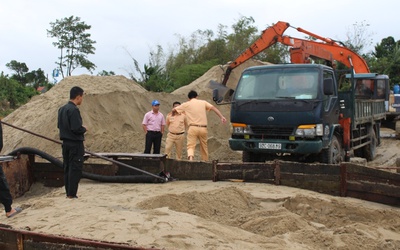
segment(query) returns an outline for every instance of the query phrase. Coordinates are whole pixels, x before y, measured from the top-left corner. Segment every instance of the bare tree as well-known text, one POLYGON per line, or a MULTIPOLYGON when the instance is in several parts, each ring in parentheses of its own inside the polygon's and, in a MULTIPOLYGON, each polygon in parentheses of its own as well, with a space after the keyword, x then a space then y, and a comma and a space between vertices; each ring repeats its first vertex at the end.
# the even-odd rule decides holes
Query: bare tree
POLYGON ((359 54, 362 54, 366 48, 367 48, 373 44, 373 40, 372 37, 374 34, 373 32, 369 32, 368 29, 370 25, 364 20, 365 21, 363 21, 359 23, 357 22, 350 27, 349 27, 347 32, 346 35, 346 39, 347 39, 344 43, 345 45, 351 49, 359 54))

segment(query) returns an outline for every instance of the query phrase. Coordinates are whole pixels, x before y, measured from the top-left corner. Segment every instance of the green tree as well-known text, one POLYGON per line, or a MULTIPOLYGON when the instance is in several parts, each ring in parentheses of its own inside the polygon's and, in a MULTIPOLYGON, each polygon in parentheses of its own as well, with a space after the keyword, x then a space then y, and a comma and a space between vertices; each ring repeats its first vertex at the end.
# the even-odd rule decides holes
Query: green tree
POLYGON ((236 23, 232 25, 233 33, 229 34, 226 38, 227 42, 227 47, 230 58, 229 60, 233 60, 237 57, 256 40, 258 36, 255 34, 259 31, 253 24, 255 20, 251 17, 246 17, 242 16, 236 23))
POLYGON ((268 62, 275 64, 288 63, 289 61, 289 50, 287 46, 279 43, 273 45, 267 49, 256 56, 255 59, 257 59, 261 61, 268 62))
POLYGON ((370 66, 371 71, 388 75, 391 80, 391 88, 396 83, 400 83, 400 40, 396 41, 391 35, 389 37, 382 39, 380 43, 375 46, 375 51, 372 53, 373 57, 369 60, 370 66))
POLYGON ((135 71, 129 72, 130 78, 138 83, 142 86, 147 90, 155 92, 170 92, 174 90, 173 85, 168 75, 165 70, 164 65, 165 56, 161 45, 157 45, 155 50, 151 50, 148 64, 144 64, 143 71, 140 67, 138 62, 129 51, 126 51, 134 63, 135 71), (139 73, 140 75, 138 78, 135 73, 139 73))
POLYGON ((252 17, 241 17, 236 23, 231 26, 233 33, 228 33, 226 26, 220 24, 216 34, 210 30, 198 30, 192 34, 189 38, 179 37, 179 42, 175 53, 171 52, 166 61, 166 73, 174 84, 174 89, 188 84, 202 75, 213 66, 217 64, 224 64, 233 60, 248 47, 253 43, 256 38, 257 28, 253 26, 254 20, 252 17))
POLYGON ((100 73, 99 71, 97 75, 100 76, 113 76, 116 74, 112 71, 108 71, 102 70, 100 73))
POLYGON ((12 74, 11 78, 14 79, 22 84, 24 87, 27 82, 26 75, 26 74, 29 70, 29 69, 25 63, 22 63, 15 60, 13 60, 6 64, 7 69, 8 68, 15 73, 13 74, 12 74))
POLYGON ((92 41, 90 33, 85 32, 92 27, 82 22, 80 17, 70 16, 50 23, 51 27, 47 32, 50 37, 58 39, 52 44, 60 50, 60 56, 58 57, 59 61, 55 63, 60 69, 63 78, 66 76, 70 76, 75 69, 79 67, 85 68, 91 73, 96 68, 95 64, 88 60, 87 58, 89 54, 94 54, 95 48, 93 45, 97 42, 93 40, 92 41))
POLYGON ((396 44, 398 44, 392 36, 389 36, 389 37, 382 39, 380 43, 375 46, 375 52, 373 52, 373 55, 377 58, 386 58, 384 57, 390 58, 393 54, 395 50, 396 44))
POLYGON ((29 86, 30 87, 25 87, 23 86, 18 82, 14 79, 5 77, 3 73, 0 76, 0 100, 4 101, 9 103, 9 107, 13 109, 14 109, 27 102, 30 98, 38 93, 33 87, 29 86))
POLYGON ((27 83, 28 83, 33 87, 36 89, 40 86, 46 86, 48 83, 47 79, 45 75, 44 71, 39 68, 38 70, 34 70, 27 73, 26 76, 27 83))

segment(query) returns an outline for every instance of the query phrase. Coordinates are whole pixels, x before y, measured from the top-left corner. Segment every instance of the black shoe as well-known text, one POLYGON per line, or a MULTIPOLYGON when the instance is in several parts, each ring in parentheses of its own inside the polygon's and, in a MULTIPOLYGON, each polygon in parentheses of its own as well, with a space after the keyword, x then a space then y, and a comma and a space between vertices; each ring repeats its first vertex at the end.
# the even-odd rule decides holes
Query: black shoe
POLYGON ((79 197, 77 196, 68 196, 65 198, 72 199, 77 199, 79 197))

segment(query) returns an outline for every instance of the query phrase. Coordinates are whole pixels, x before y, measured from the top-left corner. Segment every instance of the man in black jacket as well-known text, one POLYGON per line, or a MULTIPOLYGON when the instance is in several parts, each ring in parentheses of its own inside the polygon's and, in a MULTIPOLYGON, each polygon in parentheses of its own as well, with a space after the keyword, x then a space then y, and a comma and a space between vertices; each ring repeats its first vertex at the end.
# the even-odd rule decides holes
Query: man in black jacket
POLYGON ((60 133, 60 138, 63 142, 62 145, 62 149, 64 173, 64 179, 67 198, 77 198, 78 185, 82 175, 82 171, 84 156, 84 134, 87 130, 82 124, 82 119, 78 107, 76 107, 82 103, 84 92, 82 88, 76 86, 70 89, 70 99, 68 103, 59 109, 58 114, 58 126, 60 133))
MULTIPOLYGON (((7 180, 6 179, 5 175, 1 166, 0 167, 0 201, 3 205, 5 209, 6 215, 6 217, 10 218, 19 213, 22 211, 22 208, 16 207, 17 208, 12 208, 12 201, 13 203, 12 197, 7 180)), ((3 136, 1 122, 0 124, 0 151, 2 150, 3 146, 3 136)))

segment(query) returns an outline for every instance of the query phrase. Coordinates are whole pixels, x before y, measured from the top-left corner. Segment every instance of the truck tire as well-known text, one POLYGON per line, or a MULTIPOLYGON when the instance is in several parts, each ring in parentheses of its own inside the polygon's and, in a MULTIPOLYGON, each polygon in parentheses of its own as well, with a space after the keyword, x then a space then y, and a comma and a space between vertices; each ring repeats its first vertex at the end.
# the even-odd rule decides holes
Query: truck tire
POLYGON ((375 131, 372 126, 369 129, 369 138, 371 142, 371 143, 363 147, 363 154, 365 159, 367 159, 367 161, 371 161, 375 158, 376 154, 377 140, 375 131))
POLYGON ((324 163, 331 164, 338 164, 343 161, 343 155, 344 155, 342 147, 340 142, 337 136, 335 135, 333 135, 329 148, 325 149, 321 152, 321 157, 322 157, 321 161, 324 163))

